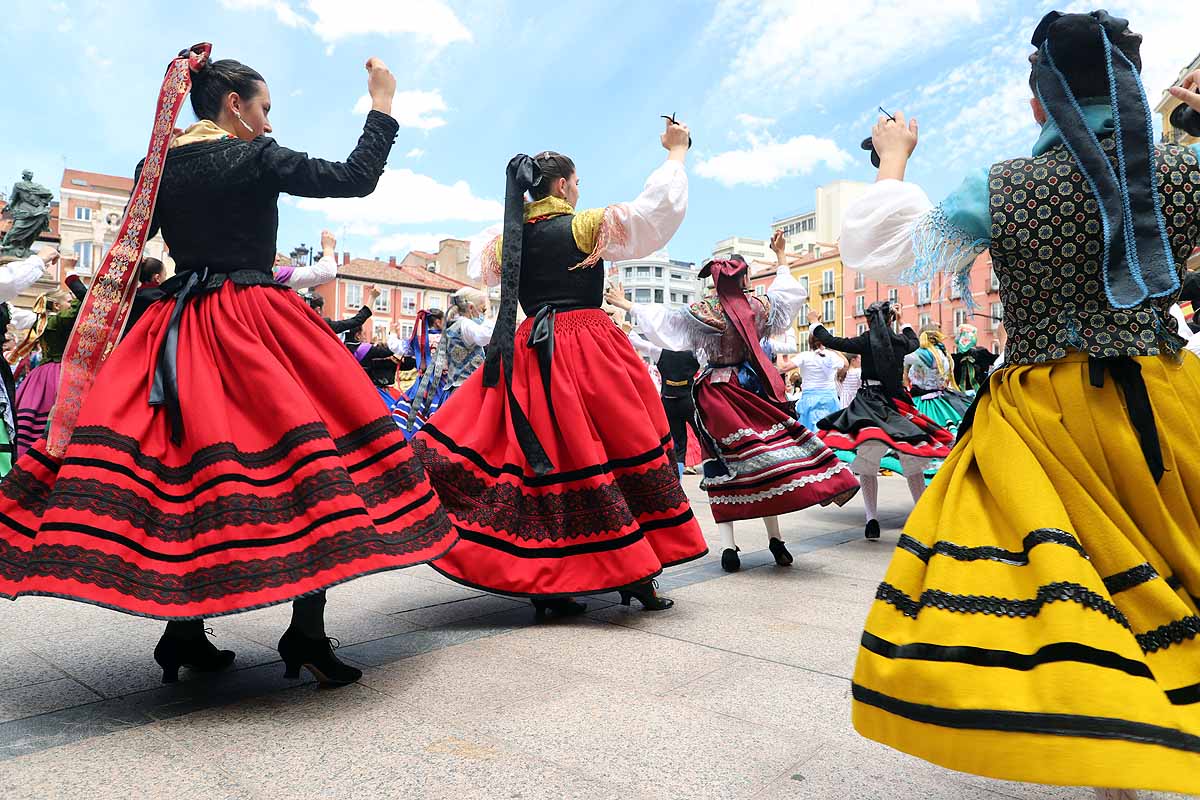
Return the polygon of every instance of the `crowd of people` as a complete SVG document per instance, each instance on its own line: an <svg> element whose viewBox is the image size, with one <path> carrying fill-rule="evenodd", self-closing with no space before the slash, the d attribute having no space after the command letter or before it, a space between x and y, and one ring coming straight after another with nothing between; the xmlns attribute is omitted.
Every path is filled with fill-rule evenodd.
<svg viewBox="0 0 1200 800"><path fill-rule="evenodd" d="M237 657L205 636L205 619L291 601L293 616L278 645L287 676L306 668L325 686L351 684L361 673L338 658L323 625L326 589L369 573L427 563L457 583L530 600L538 617L583 614L586 596L610 591L650 612L670 608L654 577L709 551L681 480L694 445L727 572L741 569L734 523L761 519L775 564L792 565L779 517L799 509L863 499L866 539L877 539L880 470L901 471L915 502L866 622L852 686L854 726L865 736L950 768L1008 780L1092 786L1106 798L1146 789L1186 792L1200 789L1200 479L1193 409L1200 407L1200 362L1188 317L1175 303L1200 236L1200 161L1195 148L1154 142L1140 71L1141 37L1110 15L1048 13L1032 35L1031 112L1043 130L1030 155L983 166L937 206L905 174L919 130L899 112L873 127L879 180L846 211L840 242L846 265L882 283L907 283L943 273L965 282L977 253L989 248L1004 300L1007 343L1001 358L978 346L975 328L913 330L897 303L872 304L866 333L840 338L809 315L808 348L777 368L778 337L795 327L808 294L786 265L782 235L771 241L781 265L765 293L750 292L747 261L736 255L703 265L712 293L685 308L634 303L607 281L603 263L647 256L671 240L687 212L689 129L670 118L660 139L667 156L631 201L583 210L575 161L554 151L514 156L507 166L503 233L471 257L482 288L463 287L447 309L424 309L411 336L369 340L371 296L353 319L325 319L320 296L299 294L336 277L330 234L315 265L273 267L280 195L359 197L374 191L398 129L390 113L396 80L378 58L366 62L371 110L346 161L329 162L278 146L271 134L269 87L257 71L196 44L171 62L149 147L115 246L88 288L75 278L27 312L0 305L15 341L1 374L0 596L53 595L166 622L154 655L166 680L228 668ZM51 248L0 268L0 300L13 300L59 257ZM178 266L169 280L140 247L160 229ZM1199 70L1171 92L1200 113ZM171 131L187 91L198 122ZM501 303L490 321L486 288L498 286Z"/></svg>

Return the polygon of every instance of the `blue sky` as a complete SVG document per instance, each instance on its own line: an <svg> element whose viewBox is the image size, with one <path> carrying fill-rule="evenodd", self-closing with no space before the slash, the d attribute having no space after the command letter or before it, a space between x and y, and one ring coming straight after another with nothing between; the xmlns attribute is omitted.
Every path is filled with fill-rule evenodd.
<svg viewBox="0 0 1200 800"><path fill-rule="evenodd" d="M403 124L378 193L363 201L293 201L282 204L279 250L316 242L322 226L340 233L339 249L357 255L403 256L408 249L433 247L440 235L470 237L499 219L505 163L513 153L555 149L575 157L582 181L582 207L631 199L661 158L659 114L676 112L693 129L690 214L669 249L672 257L699 261L717 240L732 235L766 237L772 218L812 208L814 187L839 178L871 180L874 173L858 148L878 105L917 113L923 139L908 174L935 197L951 190L965 171L1027 150L1037 134L1028 112L1027 43L1034 23L1052 4L1032 1L850 0L834 3L799 0L625 0L536 4L509 0L196 0L186 3L62 0L43 4L11 3L0 20L3 144L0 150L0 184L9 185L28 166L42 183L57 189L63 167L127 175L145 151L156 93L164 68L176 51L197 41L213 41L215 58L236 58L263 72L272 91L274 136L281 144L327 158L344 158L361 130L366 57L382 56L398 78L396 113ZM1153 101L1199 49L1200 9L1193 4L1132 0L1107 5L1145 35L1144 77Z"/></svg>

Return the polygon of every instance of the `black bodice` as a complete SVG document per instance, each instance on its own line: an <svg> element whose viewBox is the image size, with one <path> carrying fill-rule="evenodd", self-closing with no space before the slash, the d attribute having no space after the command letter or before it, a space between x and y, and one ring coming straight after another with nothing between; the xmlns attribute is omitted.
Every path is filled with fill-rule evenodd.
<svg viewBox="0 0 1200 800"><path fill-rule="evenodd" d="M543 307L549 305L559 309L600 308L603 300L605 270L602 263L579 269L571 269L589 256L576 246L572 228L573 215L564 214L524 225L519 300L526 315L533 316Z"/></svg>
<svg viewBox="0 0 1200 800"><path fill-rule="evenodd" d="M822 325L817 325L812 332L813 338L828 348L845 354L857 354L861 356L861 375L863 380L884 381L889 377L881 375L872 350L869 331L851 338L835 337ZM893 332L888 336L894 355L895 364L902 365L905 356L919 348L919 339L911 327L905 326L899 334Z"/></svg>
<svg viewBox="0 0 1200 800"><path fill-rule="evenodd" d="M345 162L330 162L279 146L273 139L263 136L249 142L232 138L184 145L168 151L150 234L160 229L180 272L207 268L210 272L229 273L239 270L272 271L277 247L278 213L277 203L280 193L310 197L361 197L372 193L383 171L399 125L388 115L371 110L358 143Z"/></svg>
<svg viewBox="0 0 1200 800"><path fill-rule="evenodd" d="M699 363L692 351L681 351L663 350L660 355L657 364L662 380L662 395L666 397L677 397L690 395L692 386L696 375L700 367Z"/></svg>

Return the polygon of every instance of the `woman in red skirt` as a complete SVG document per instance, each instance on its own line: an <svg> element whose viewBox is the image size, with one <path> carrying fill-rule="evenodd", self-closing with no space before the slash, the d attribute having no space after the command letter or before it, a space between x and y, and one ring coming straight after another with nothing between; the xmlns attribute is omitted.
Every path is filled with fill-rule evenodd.
<svg viewBox="0 0 1200 800"><path fill-rule="evenodd" d="M671 123L661 140L671 157L651 175L641 195L632 202L576 213L578 178L572 160L556 153L515 157L509 164L503 241L495 240L483 251L483 269L491 285L502 279L502 305L484 363L413 439L433 483L461 537L459 545L434 566L456 581L498 593L530 597L539 613L578 614L586 607L570 599L575 595L620 590L624 604L636 596L647 610L667 608L672 602L656 595L652 579L666 566L700 557L708 551L676 472L669 428L659 397L643 363L624 334L602 310L604 273L600 260L642 257L666 245L686 211L687 179L683 166L688 146L687 128ZM530 317L514 331L517 301ZM535 201L523 203L526 189Z"/></svg>
<svg viewBox="0 0 1200 800"><path fill-rule="evenodd" d="M789 566L793 561L780 532L778 516L818 504L845 503L858 491L858 483L832 451L795 419L794 405L787 399L781 376L763 349L760 341L789 330L808 295L805 289L795 280L785 262L783 234L777 232L771 240L779 262L778 274L764 295L749 295L748 265L741 256L707 262L699 277L712 276L718 293L686 308L669 309L661 305L632 304L619 288L609 292L609 302L631 311L636 324L650 341L669 350L692 350L707 363L693 387L697 426L705 456L702 486L709 494L710 506L721 537L722 567L730 573L741 569L732 523L738 520L762 519L768 533L768 546L778 566Z"/></svg>
<svg viewBox="0 0 1200 800"><path fill-rule="evenodd" d="M362 575L424 562L444 554L456 538L420 466L351 354L300 296L272 277L280 193L308 196L365 196L375 189L398 128L388 112L396 81L378 59L367 62L372 106L358 144L344 163L325 162L281 147L268 137L270 96L261 75L236 61L208 62L209 45L198 45L171 63L160 99L154 134L120 232L85 301L63 362L63 381L47 439L35 445L0 486L0 596L41 595L68 598L169 622L154 655L170 682L182 667L211 672L230 666L234 653L217 650L206 638L202 619L294 600L293 620L278 646L290 678L304 665L324 684L356 681L361 672L337 660L323 627L324 589ZM152 305L97 372L92 372L116 341L133 296L142 243L159 227L177 263L177 275L163 286L166 298ZM172 138L173 121L189 89L198 123Z"/></svg>

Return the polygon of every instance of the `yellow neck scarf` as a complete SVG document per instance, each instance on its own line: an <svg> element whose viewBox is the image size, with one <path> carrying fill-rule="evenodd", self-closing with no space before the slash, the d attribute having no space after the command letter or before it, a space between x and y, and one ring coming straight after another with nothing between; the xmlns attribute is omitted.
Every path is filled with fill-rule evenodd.
<svg viewBox="0 0 1200 800"><path fill-rule="evenodd" d="M233 134L225 130L212 121L205 119L190 126L175 138L171 145L172 148L189 144L217 140L227 138L236 138Z"/></svg>

